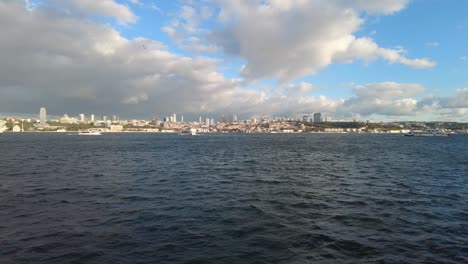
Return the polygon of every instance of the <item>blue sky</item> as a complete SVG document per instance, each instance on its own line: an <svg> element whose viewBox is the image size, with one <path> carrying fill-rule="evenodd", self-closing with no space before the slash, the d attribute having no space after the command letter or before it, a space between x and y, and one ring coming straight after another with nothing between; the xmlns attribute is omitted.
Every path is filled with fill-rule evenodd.
<svg viewBox="0 0 468 264"><path fill-rule="evenodd" d="M193 1L187 0L105 0L101 1L79 0L44 0L40 1L2 0L0 11L17 14L10 19L11 25L21 25L23 32L31 32L30 39L13 31L7 31L9 39L19 38L31 43L24 47L31 58L48 55L53 61L59 57L67 61L67 67L54 67L56 74L70 78L45 78L54 71L28 65L6 65L11 81L0 83L0 92L5 101L0 112L31 112L40 105L47 104L56 113L81 113L80 107L95 112L121 112L121 116L146 117L174 112L197 115L238 113L244 116L269 115L298 115L320 111L339 119L354 117L381 120L468 120L468 2L451 0L388 0L376 2L369 0L311 0L307 1L251 0L232 1L214 0ZM28 106L23 110L7 101L17 100L30 91L37 92L37 101L21 99ZM45 76L38 81L37 77L28 80L12 77L27 67L31 76ZM65 26L52 29L38 25L51 25L52 21L59 21ZM53 43L33 41L36 36L41 38L58 39ZM0 53L12 53L8 45L0 46ZM64 104L51 103L56 101L68 102ZM89 76L86 81L78 76ZM121 63L131 60L128 66Z"/></svg>

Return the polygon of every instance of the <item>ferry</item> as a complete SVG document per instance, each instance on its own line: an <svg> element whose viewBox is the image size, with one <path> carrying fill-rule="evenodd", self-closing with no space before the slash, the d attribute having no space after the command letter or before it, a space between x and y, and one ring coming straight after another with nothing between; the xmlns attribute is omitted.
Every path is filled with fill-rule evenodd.
<svg viewBox="0 0 468 264"><path fill-rule="evenodd" d="M190 129L189 131L185 131L178 134L180 135L188 135L195 136L197 135L196 130L197 129L192 129L194 128Z"/></svg>
<svg viewBox="0 0 468 264"><path fill-rule="evenodd" d="M87 130L89 131L79 131L78 135L85 135L94 136L101 135L100 131L93 131Z"/></svg>
<svg viewBox="0 0 468 264"><path fill-rule="evenodd" d="M431 137L436 136L441 137L439 136L445 137L449 135L449 134L442 130L436 129L427 129L429 130L421 131L416 131L405 134L405 136L414 137Z"/></svg>

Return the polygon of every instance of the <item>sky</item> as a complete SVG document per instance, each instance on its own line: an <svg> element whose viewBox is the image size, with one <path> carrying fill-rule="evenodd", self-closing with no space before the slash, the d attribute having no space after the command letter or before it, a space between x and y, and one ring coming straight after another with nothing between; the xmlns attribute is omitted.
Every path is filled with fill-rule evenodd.
<svg viewBox="0 0 468 264"><path fill-rule="evenodd" d="M51 115L76 115L80 113L102 115L118 115L122 118L146 118L161 117L176 113L189 117L230 115L235 114L243 118L269 116L298 116L319 112L336 120L364 120L387 121L428 120L468 122L468 1L448 0L205 0L0 0L0 113L37 113L43 105Z"/></svg>

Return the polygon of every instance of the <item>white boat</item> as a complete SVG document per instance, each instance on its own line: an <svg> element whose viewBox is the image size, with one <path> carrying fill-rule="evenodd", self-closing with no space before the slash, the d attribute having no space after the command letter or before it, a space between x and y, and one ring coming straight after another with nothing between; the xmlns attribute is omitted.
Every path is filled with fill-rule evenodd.
<svg viewBox="0 0 468 264"><path fill-rule="evenodd" d="M405 136L413 137L431 137L435 136L442 137L448 136L449 134L442 130L436 129L427 129L429 130L421 131L416 131L405 134Z"/></svg>
<svg viewBox="0 0 468 264"><path fill-rule="evenodd" d="M81 131L77 134L80 135L87 135L94 136L101 135L100 131Z"/></svg>
<svg viewBox="0 0 468 264"><path fill-rule="evenodd" d="M186 135L196 136L198 134L195 132L182 132L177 135L187 136Z"/></svg>

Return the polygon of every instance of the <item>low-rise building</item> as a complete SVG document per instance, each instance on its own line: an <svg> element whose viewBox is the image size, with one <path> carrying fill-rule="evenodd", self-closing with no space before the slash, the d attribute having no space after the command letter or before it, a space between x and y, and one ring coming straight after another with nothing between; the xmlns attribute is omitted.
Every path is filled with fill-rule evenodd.
<svg viewBox="0 0 468 264"><path fill-rule="evenodd" d="M74 124L78 123L78 120L75 118L71 118L66 114L61 118L60 117L59 122L65 124Z"/></svg>
<svg viewBox="0 0 468 264"><path fill-rule="evenodd" d="M113 132L119 132L123 131L123 126L121 125L111 125L110 127L110 131Z"/></svg>

